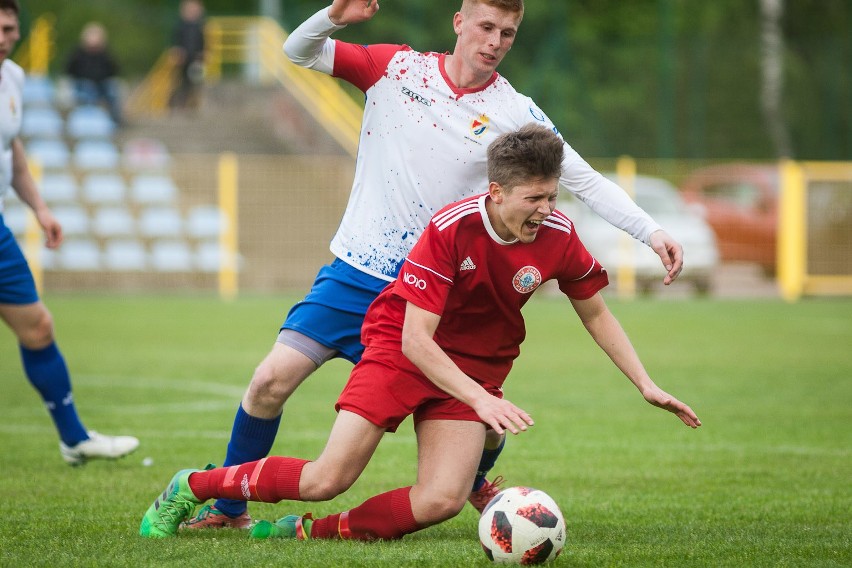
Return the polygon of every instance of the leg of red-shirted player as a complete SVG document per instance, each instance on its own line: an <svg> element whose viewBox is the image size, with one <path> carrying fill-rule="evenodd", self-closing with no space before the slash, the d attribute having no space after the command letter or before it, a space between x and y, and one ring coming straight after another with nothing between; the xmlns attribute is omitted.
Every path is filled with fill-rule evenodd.
<svg viewBox="0 0 852 568"><path fill-rule="evenodd" d="M274 503L284 499L299 500L299 482L303 467L310 461L291 457L272 456L261 460L244 464L196 472L190 475L188 482L192 493L202 502L211 498L224 498L268 502Z"/></svg>
<svg viewBox="0 0 852 568"><path fill-rule="evenodd" d="M373 540L380 539L387 540L398 539L407 534L413 533L421 528L414 519L410 497L411 486L397 489L372 497L360 505L348 511L314 520L310 532L310 539L332 539L337 538L357 540Z"/></svg>

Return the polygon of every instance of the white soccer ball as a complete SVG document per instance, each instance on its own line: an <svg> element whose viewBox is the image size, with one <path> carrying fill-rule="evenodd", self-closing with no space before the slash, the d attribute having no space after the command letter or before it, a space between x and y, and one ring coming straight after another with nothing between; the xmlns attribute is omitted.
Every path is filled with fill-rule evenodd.
<svg viewBox="0 0 852 568"><path fill-rule="evenodd" d="M479 522L479 538L486 556L495 563L511 563L524 565L539 564L552 560L559 555L565 543L566 533L564 518L559 508L553 499L543 491L526 487L513 487L501 491L486 505Z"/></svg>

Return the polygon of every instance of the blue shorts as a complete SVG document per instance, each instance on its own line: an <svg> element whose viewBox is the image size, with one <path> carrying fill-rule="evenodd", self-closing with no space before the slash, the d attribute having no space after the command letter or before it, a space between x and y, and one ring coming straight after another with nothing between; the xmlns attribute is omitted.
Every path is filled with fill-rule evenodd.
<svg viewBox="0 0 852 568"><path fill-rule="evenodd" d="M22 305L35 303L39 300L34 280L26 260L12 233L4 223L0 213L0 304L13 304Z"/></svg>
<svg viewBox="0 0 852 568"><path fill-rule="evenodd" d="M358 270L339 259L335 259L332 263L321 268L308 295L291 309L281 328L296 331L322 344L339 352L339 356L353 363L358 363L365 349L360 340L362 324L368 307L389 282L374 277Z"/></svg>

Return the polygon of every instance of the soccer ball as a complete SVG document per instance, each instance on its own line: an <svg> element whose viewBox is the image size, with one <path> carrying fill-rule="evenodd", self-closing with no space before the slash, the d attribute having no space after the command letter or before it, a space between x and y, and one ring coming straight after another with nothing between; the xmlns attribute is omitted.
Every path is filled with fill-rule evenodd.
<svg viewBox="0 0 852 568"><path fill-rule="evenodd" d="M513 487L501 491L486 505L479 522L479 536L482 547L487 557L494 562L527 565L544 563L557 557L565 544L566 530L563 515L554 500L542 491L527 487Z"/></svg>

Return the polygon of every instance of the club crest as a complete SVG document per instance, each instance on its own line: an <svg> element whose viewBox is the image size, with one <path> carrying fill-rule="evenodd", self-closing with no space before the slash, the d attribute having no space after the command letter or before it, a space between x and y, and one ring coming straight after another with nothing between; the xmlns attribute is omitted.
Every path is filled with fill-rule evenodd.
<svg viewBox="0 0 852 568"><path fill-rule="evenodd" d="M532 266L525 266L518 271L513 278L513 287L520 293L525 294L530 293L536 289L542 282L542 276L538 269Z"/></svg>

